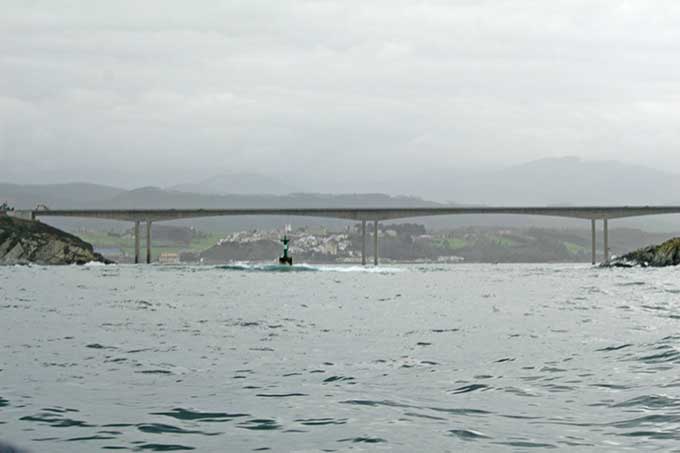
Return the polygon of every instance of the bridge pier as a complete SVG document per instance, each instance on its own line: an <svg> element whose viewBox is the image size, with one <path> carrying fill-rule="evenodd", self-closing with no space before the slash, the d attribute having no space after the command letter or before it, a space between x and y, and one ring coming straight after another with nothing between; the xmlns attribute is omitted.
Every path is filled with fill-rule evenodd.
<svg viewBox="0 0 680 453"><path fill-rule="evenodd" d="M377 266L379 262L379 258L378 239L378 224L379 224L378 220L375 220L374 223L374 265Z"/></svg>
<svg viewBox="0 0 680 453"><path fill-rule="evenodd" d="M603 221L603 234L604 248L603 263L607 263L609 259L609 255L608 234L608 218L604 216Z"/></svg>
<svg viewBox="0 0 680 453"><path fill-rule="evenodd" d="M592 261L592 265L596 265L596 221L595 219L591 219L591 249Z"/></svg>
<svg viewBox="0 0 680 453"><path fill-rule="evenodd" d="M134 235L135 248L134 263L138 265L140 258L140 222L135 220Z"/></svg>
<svg viewBox="0 0 680 453"><path fill-rule="evenodd" d="M362 256L361 254L362 260L362 265L366 266L366 220L362 220Z"/></svg>
<svg viewBox="0 0 680 453"><path fill-rule="evenodd" d="M152 223L149 219L146 224L146 263L149 264L151 263L151 257L152 259L151 250L151 233Z"/></svg>

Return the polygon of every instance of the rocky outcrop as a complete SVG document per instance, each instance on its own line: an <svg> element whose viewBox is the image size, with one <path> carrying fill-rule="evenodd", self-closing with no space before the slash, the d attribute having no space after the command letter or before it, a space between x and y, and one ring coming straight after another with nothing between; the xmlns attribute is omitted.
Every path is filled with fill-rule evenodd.
<svg viewBox="0 0 680 453"><path fill-rule="evenodd" d="M94 261L106 263L111 263L99 254L94 252L92 245L75 236L40 222L25 220L0 214L0 264L24 264L28 263L47 264L83 264Z"/></svg>
<svg viewBox="0 0 680 453"><path fill-rule="evenodd" d="M642 248L612 260L608 266L621 267L630 267L638 265L644 267L652 266L653 267L674 266L680 264L680 238L673 238L659 245L650 246Z"/></svg>

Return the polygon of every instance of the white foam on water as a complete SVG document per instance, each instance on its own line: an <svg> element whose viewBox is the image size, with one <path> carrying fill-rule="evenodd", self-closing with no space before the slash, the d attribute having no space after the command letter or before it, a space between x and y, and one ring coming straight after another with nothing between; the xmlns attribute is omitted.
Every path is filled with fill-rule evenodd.
<svg viewBox="0 0 680 453"><path fill-rule="evenodd" d="M392 273L401 272L405 269L390 267L367 267L355 265L312 265L305 263L291 265L271 263L273 264L263 264L238 262L231 264L214 266L217 269L250 272L337 272L348 273L352 272L361 273Z"/></svg>
<svg viewBox="0 0 680 453"><path fill-rule="evenodd" d="M371 273L393 273L402 272L406 269L391 267L380 267L382 266L367 267L355 265L348 266L319 266L317 270L324 272L348 272Z"/></svg>

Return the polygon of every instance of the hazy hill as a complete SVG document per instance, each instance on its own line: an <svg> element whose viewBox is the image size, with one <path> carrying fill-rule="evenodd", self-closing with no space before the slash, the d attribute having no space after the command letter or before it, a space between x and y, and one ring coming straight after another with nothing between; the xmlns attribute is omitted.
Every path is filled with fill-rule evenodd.
<svg viewBox="0 0 680 453"><path fill-rule="evenodd" d="M267 194L282 195L300 191L294 185L286 183L275 177L270 177L252 173L230 173L215 176L196 183L189 183L172 186L168 190L205 194Z"/></svg>
<svg viewBox="0 0 680 453"><path fill-rule="evenodd" d="M491 204L532 204L536 205L555 204L590 205L613 204L668 204L680 202L680 175L615 161L587 161L572 157L542 159L495 170L462 172L443 175L435 175L423 180L419 194L435 200L452 200L463 203L477 202Z"/></svg>
<svg viewBox="0 0 680 453"><path fill-rule="evenodd" d="M407 184L411 187L410 194L432 200L453 200L457 203L512 204L562 204L585 205L614 204L667 204L680 203L680 175L614 161L586 161L571 157L543 159L501 169L418 174L416 169L407 181L380 184L380 193L404 193L403 185ZM129 191L119 188L87 183L36 185L0 184L0 199L22 208L34 207L38 202L53 207L206 207L287 206L291 207L306 206L340 205L355 206L393 206L398 203L428 205L417 198L370 194L342 195L328 195L295 193L294 187L274 178L252 174L223 174L195 184L177 185L170 189L142 188Z"/></svg>
<svg viewBox="0 0 680 453"><path fill-rule="evenodd" d="M545 204L600 205L604 204L651 205L680 203L680 177L674 174L613 161L587 161L569 157L534 161L501 169L453 174L414 175L410 183L416 194L430 194L431 199L454 200L458 203L509 204ZM52 208L214 208L326 207L431 206L438 204L418 197L391 196L377 193L340 194L295 193L285 194L243 194L194 193L150 187L129 190L87 183L32 185L0 184L0 202L5 200L19 208L31 208L41 202ZM556 228L588 226L584 221L558 218L515 216L470 216L413 219L435 229L469 225L538 226ZM294 220L270 217L262 218L234 218L183 221L199 227L225 231L243 228L265 228ZM670 231L680 226L680 216L655 216L616 221L616 225L652 230ZM222 175L198 184L197 190L228 190L229 175ZM256 178L250 180L252 190L288 190L282 186ZM55 225L72 229L77 225L103 225L92 221L70 220L54 220ZM312 225L339 226L343 222L308 218L295 221Z"/></svg>
<svg viewBox="0 0 680 453"><path fill-rule="evenodd" d="M418 198L408 197L394 197L382 194L305 194L275 195L208 195L165 190L152 187L147 187L124 192L98 206L106 208L169 208L261 208L284 207L292 208L301 207L350 207L399 206L431 206L436 204ZM205 219L193 219L176 222L180 224L191 225L210 231L229 231L256 228L278 228L295 221L288 217L268 216L260 217L237 216L235 217L220 217ZM335 227L346 225L347 221L318 218L306 218L298 221L311 226L325 225Z"/></svg>
<svg viewBox="0 0 680 453"><path fill-rule="evenodd" d="M438 204L413 197L395 197L383 194L313 194L303 193L284 195L245 195L241 194L219 195L211 195L165 190L153 187L146 187L121 193L100 205L106 208L259 208L286 207L290 208L303 207L338 207L411 206L433 206Z"/></svg>
<svg viewBox="0 0 680 453"><path fill-rule="evenodd" d="M18 208L34 208L39 203L55 208L68 208L83 207L89 203L102 202L109 200L125 191L125 189L89 183L74 183L35 185L24 185L0 183L0 201L5 201Z"/></svg>
<svg viewBox="0 0 680 453"><path fill-rule="evenodd" d="M438 196L427 197L424 189L430 181L426 174L416 179L412 195L432 199L454 200L459 203L512 204L567 204L580 205L615 204L671 204L680 200L680 179L678 175L644 167L615 161L587 161L572 157L537 160L497 170L450 175L437 181L443 187ZM255 175L219 175L196 185L185 185L187 190L178 190L179 185L161 198L190 203L207 203L211 206L248 206L252 203L261 203L265 206L279 205L290 202L290 207L305 206L341 205L356 206L396 205L394 201L406 204L428 205L428 203L411 197L393 197L374 194L346 195L329 195L294 193L293 187L282 183L278 179ZM118 197L141 202L146 199L153 200L155 196L147 188L133 191L117 193ZM229 199L196 197L187 193L206 195L229 195ZM401 193L396 187L391 193Z"/></svg>
<svg viewBox="0 0 680 453"><path fill-rule="evenodd" d="M508 168L504 170L490 174L484 185L472 188L471 193L479 193L480 200L491 200L502 195L504 202L562 204L664 204L680 199L680 178L676 175L640 166L626 164L614 161L584 161L577 158L568 157L556 159L543 159Z"/></svg>
<svg viewBox="0 0 680 453"><path fill-rule="evenodd" d="M18 208L33 208L38 203L47 204L51 209L62 208L137 209L146 208L227 208L322 207L430 206L437 204L413 197L394 197L383 194L304 194L276 195L212 195L171 191L153 187L146 187L127 191L118 189L107 191L98 186L82 187L82 191L76 190L59 191L53 188L54 194L46 189L37 190L32 186L0 185L0 200L6 199ZM239 217L220 217L205 219L191 219L174 222L181 225L189 225L209 231L230 231L255 228L279 228L288 223L295 222L292 218L271 216L259 217ZM74 232L80 227L104 230L125 228L129 226L124 222L86 219L51 218L44 220L49 224ZM311 226L343 227L346 221L320 218L307 218L299 221ZM28 187L27 195L22 197L8 196L12 194L22 194L21 187ZM111 194L114 196L101 199L97 197ZM11 187L11 191L1 189L4 187Z"/></svg>

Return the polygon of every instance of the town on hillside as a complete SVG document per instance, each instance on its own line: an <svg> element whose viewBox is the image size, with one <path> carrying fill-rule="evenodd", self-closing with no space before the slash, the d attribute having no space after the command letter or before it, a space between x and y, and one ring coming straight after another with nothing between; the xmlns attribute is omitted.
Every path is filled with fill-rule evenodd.
<svg viewBox="0 0 680 453"><path fill-rule="evenodd" d="M591 236L587 230L566 229L490 227L463 227L445 230L428 231L424 225L412 223L380 223L378 234L381 262L589 262ZM153 261L167 264L188 263L269 262L275 260L281 253L282 247L280 241L286 229L250 229L224 234L201 231L193 227L153 224ZM291 241L290 252L297 262L320 263L360 263L362 251L361 223L354 223L343 228L329 229L317 226L304 226L292 228L286 232ZM134 254L133 229L105 232L80 228L75 233L95 246L95 250L108 258L120 263L132 262ZM610 239L610 247L613 254L623 253L634 248L663 240L663 234L624 228L613 230ZM372 228L367 230L366 253L369 263L373 254Z"/></svg>

